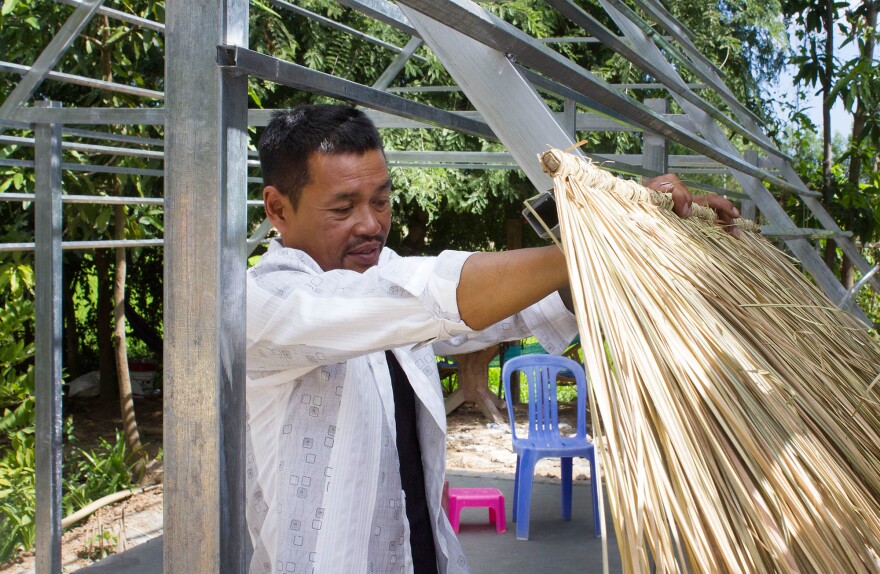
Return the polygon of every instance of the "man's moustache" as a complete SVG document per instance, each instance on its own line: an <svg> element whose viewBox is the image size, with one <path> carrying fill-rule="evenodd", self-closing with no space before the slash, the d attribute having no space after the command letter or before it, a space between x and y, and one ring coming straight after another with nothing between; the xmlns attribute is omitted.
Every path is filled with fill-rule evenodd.
<svg viewBox="0 0 880 574"><path fill-rule="evenodd" d="M349 252L355 251L363 247L376 243L378 243L380 248L384 246L385 242L385 237L379 235L366 238L360 238L355 242L347 246L346 251Z"/></svg>

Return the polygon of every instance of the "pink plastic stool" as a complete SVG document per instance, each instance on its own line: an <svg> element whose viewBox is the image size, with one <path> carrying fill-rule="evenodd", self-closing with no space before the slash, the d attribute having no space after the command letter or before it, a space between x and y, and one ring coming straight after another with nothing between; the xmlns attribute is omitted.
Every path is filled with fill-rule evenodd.
<svg viewBox="0 0 880 574"><path fill-rule="evenodd" d="M461 509L467 507L488 507L490 523L495 523L498 534L506 532L506 517L504 501L504 497L500 490L493 488L448 488L449 511L448 515L454 532L458 533Z"/></svg>

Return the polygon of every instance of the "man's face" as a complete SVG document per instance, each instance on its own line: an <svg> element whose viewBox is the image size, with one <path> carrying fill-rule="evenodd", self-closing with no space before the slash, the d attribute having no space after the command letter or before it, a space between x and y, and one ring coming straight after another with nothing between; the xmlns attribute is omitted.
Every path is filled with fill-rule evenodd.
<svg viewBox="0 0 880 574"><path fill-rule="evenodd" d="M390 180L384 156L380 150L371 150L361 154L312 154L308 160L310 180L302 189L297 208L293 209L288 199L272 186L263 189L267 213L281 235L284 246L300 249L310 255L324 271L346 269L362 272L376 264L389 232L391 219L390 198Z"/></svg>

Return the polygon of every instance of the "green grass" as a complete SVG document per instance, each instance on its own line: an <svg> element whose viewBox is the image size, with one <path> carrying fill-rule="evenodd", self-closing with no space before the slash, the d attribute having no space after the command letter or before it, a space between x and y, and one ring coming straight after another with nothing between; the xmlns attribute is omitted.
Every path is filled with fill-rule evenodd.
<svg viewBox="0 0 880 574"><path fill-rule="evenodd" d="M577 396L576 387L572 385L557 385L557 400L560 402L570 402L576 400ZM501 369L496 366L494 367L490 366L488 373L488 385L490 390L497 396L501 375ZM525 377L520 375L520 401L525 404L528 400L528 390Z"/></svg>

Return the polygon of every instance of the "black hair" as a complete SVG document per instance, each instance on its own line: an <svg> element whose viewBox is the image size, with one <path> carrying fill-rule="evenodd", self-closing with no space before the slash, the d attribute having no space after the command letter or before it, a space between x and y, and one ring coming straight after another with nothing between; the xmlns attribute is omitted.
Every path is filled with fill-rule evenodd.
<svg viewBox="0 0 880 574"><path fill-rule="evenodd" d="M259 154L264 185L275 187L289 198L292 208L296 209L302 188L309 182L308 159L314 153L342 154L349 153L361 154L374 149L382 150L382 140L373 122L361 111L348 106L323 104L299 105L289 110L276 112L260 138Z"/></svg>

